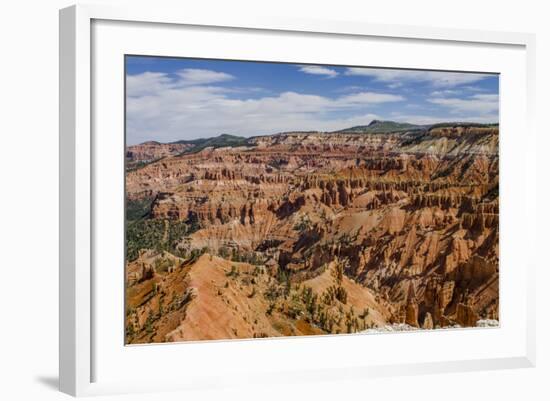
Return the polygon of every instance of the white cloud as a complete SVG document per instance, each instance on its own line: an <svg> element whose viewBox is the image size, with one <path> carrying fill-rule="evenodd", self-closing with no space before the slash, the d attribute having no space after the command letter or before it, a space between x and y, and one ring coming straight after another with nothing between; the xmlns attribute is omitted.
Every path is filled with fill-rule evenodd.
<svg viewBox="0 0 550 401"><path fill-rule="evenodd" d="M403 86L403 83L401 82L394 82L396 83L391 83L387 85L390 89L395 89L399 88Z"/></svg>
<svg viewBox="0 0 550 401"><path fill-rule="evenodd" d="M365 70L386 73L372 77L390 84L422 80L432 85L429 96L420 104L415 101L407 102L403 91L399 94L374 92L360 86L350 86L334 92L331 97L292 91L276 93L259 88L248 87L220 85L235 79L232 75L221 72L199 69L184 69L172 74L149 72L127 76L127 119L128 143L133 144L153 139L164 142L213 136L225 133L244 136L260 135L293 130L310 130L331 131L351 126L368 124L372 119L392 119L422 124L449 121L498 122L498 95L493 94L477 93L465 98L460 93L465 87L454 88L459 79L446 73L446 78L419 76L417 70L414 77L401 78L407 71ZM415 113L406 107L417 106ZM400 107L384 106L394 103ZM331 75L316 73L328 77ZM399 110L408 112L400 114ZM389 113L392 109L398 112Z"/></svg>
<svg viewBox="0 0 550 401"><path fill-rule="evenodd" d="M496 94L477 94L468 98L443 98L437 97L428 99L429 102L435 104L443 106L449 109L451 113L457 114L465 112L473 112L485 114L499 111L499 96Z"/></svg>
<svg viewBox="0 0 550 401"><path fill-rule="evenodd" d="M155 72L146 72L136 75L127 75L126 80L126 88L127 96L133 97L134 96L142 96L151 93L155 93L168 88L172 85L172 80L167 75L167 74Z"/></svg>
<svg viewBox="0 0 550 401"><path fill-rule="evenodd" d="M396 113L392 113L390 119L395 121L413 123L411 124L427 125L446 122L461 122L484 123L495 123L499 121L498 114L475 115L471 114L467 114L453 118L447 117L449 116L444 117L433 115L406 114Z"/></svg>
<svg viewBox="0 0 550 401"><path fill-rule="evenodd" d="M349 86L345 86L334 89L333 90L332 92L337 93L344 93L357 92L365 90L366 88L362 86L352 85L347 85Z"/></svg>
<svg viewBox="0 0 550 401"><path fill-rule="evenodd" d="M163 141L213 136L225 133L246 136L257 135L292 130L336 130L352 125L368 124L372 119L381 118L370 111L372 105L405 100L402 96L367 91L348 94L333 98L289 91L269 96L242 98L232 97L233 89L211 85L190 85L190 82L212 83L212 79L222 79L223 77L210 74L198 74L194 73L172 78L162 73L146 73L128 77L127 121L128 143L133 144L152 139Z"/></svg>
<svg viewBox="0 0 550 401"><path fill-rule="evenodd" d="M129 143L139 143L153 138L163 142L213 136L223 133L245 136L269 134L286 131L309 130L332 131L355 125L367 124L374 119L381 119L377 114L367 112L367 104L354 104L350 106L353 111L352 116L336 117L328 113L345 109L346 103L340 100L333 100L313 95L303 95L291 92L284 93L277 96L243 100L230 99L219 93L196 88L192 93L167 93L162 96L147 96L128 100L128 123Z"/></svg>
<svg viewBox="0 0 550 401"><path fill-rule="evenodd" d="M176 73L180 78L179 83L183 85L197 85L217 83L227 81L234 79L232 75L226 73L213 71L209 70L199 69L183 69Z"/></svg>
<svg viewBox="0 0 550 401"><path fill-rule="evenodd" d="M127 96L132 97L158 93L167 90L175 89L192 86L218 83L235 79L232 75L226 73L200 69L184 69L176 72L176 77L172 77L166 73L152 72L146 72L135 75L128 75L126 79L126 84Z"/></svg>
<svg viewBox="0 0 550 401"><path fill-rule="evenodd" d="M461 88L472 92L484 92L485 90L486 89L476 86L465 86Z"/></svg>
<svg viewBox="0 0 550 401"><path fill-rule="evenodd" d="M438 115L416 114L408 114L397 112L391 113L391 118L399 121L403 121L418 124L431 124L441 122L449 122L456 121L465 122L494 123L499 121L499 96L496 94L476 94L467 98L449 97L451 98L441 97L445 94L453 95L454 91L431 92L436 97L428 98L428 102L443 108L443 113L439 110Z"/></svg>
<svg viewBox="0 0 550 401"><path fill-rule="evenodd" d="M375 69L365 68L359 68L353 67L346 69L345 75L364 76L370 77L378 81L387 83L391 86L400 85L406 82L417 82L428 83L436 87L450 87L477 82L485 78L491 76L486 74L463 73L432 71L408 70Z"/></svg>
<svg viewBox="0 0 550 401"><path fill-rule="evenodd" d="M445 89L441 90L432 91L429 96L438 97L450 95L457 95L462 93L462 91L461 90L451 89Z"/></svg>
<svg viewBox="0 0 550 401"><path fill-rule="evenodd" d="M320 66L302 66L299 70L307 74L320 75L326 76L332 78L337 76L338 72L332 69Z"/></svg>
<svg viewBox="0 0 550 401"><path fill-rule="evenodd" d="M348 95L338 98L338 102L343 103L341 104L349 105L357 103L361 104L368 103L382 103L402 101L406 99L403 96L390 94L371 92L362 92Z"/></svg>

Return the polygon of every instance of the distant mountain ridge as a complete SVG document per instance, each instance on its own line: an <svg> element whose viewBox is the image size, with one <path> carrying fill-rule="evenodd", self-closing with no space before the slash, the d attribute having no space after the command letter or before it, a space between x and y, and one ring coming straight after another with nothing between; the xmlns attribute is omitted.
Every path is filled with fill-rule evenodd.
<svg viewBox="0 0 550 401"><path fill-rule="evenodd" d="M409 137L408 141L413 141L422 136L438 131L452 129L458 136L464 129L479 128L491 128L498 127L498 123L488 124L468 122L447 122L421 125L409 123L375 119L367 125L359 125L331 132L309 131L293 131L249 137L243 137L224 133L218 136L206 138L199 138L191 140L181 140L163 143L151 139L138 145L127 146L127 168L131 169L142 166L168 156L197 153L207 148L215 148L250 146L254 146L257 141L263 138L281 138L298 135L332 135L336 134L363 135L376 135L397 134Z"/></svg>
<svg viewBox="0 0 550 401"><path fill-rule="evenodd" d="M453 121L430 124L416 124L405 122L399 122L388 120L380 120L374 119L367 125L362 125L354 126L334 131L324 132L328 134L337 133L371 133L375 134L384 133L396 133L409 131L428 130L433 128L452 127L460 126L467 127L489 127L498 126L498 123L482 123ZM215 137L200 138L189 140L179 140L165 143L151 140L138 144L141 145L147 145L178 144L191 145L204 148L211 146L215 147L226 146L241 146L246 145L247 140L257 136L245 137L223 133ZM290 131L258 136L267 136L296 133L318 133L323 131L303 131Z"/></svg>
<svg viewBox="0 0 550 401"><path fill-rule="evenodd" d="M186 145L194 145L187 153L195 153L209 147L216 148L223 147L227 147L246 146L248 142L248 138L227 134L222 134L216 137L204 138L200 138L193 140L182 140L171 142L171 144Z"/></svg>
<svg viewBox="0 0 550 401"><path fill-rule="evenodd" d="M498 126L498 123L482 123L454 121L445 122L430 124L416 124L405 122L399 122L388 120L380 120L376 119L371 121L368 125L362 125L354 126L338 130L326 132L318 131L290 131L271 134L248 137L244 137L225 133L214 137L200 138L189 140L180 140L163 143L157 141L151 140L144 142L138 145L160 145L165 144L174 145L190 145L201 150L207 147L242 146L246 146L250 138L261 136L268 136L301 133L325 133L329 134L338 133L368 133L372 134L393 133L416 131L426 131L434 128L453 127L475 127L477 128Z"/></svg>
<svg viewBox="0 0 550 401"><path fill-rule="evenodd" d="M341 133L350 132L373 133L393 133L406 131L419 130L424 130L429 129L431 125L421 125L413 124L405 122L401 122L378 120L374 120L367 125L355 126L336 131L334 132Z"/></svg>

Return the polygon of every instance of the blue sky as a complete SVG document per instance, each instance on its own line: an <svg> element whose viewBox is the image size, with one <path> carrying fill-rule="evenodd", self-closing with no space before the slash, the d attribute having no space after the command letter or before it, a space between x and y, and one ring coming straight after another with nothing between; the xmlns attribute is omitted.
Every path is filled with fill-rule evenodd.
<svg viewBox="0 0 550 401"><path fill-rule="evenodd" d="M263 135L296 130L332 131L356 125L365 125L376 119L400 121L423 124L449 121L498 122L498 76L489 74L387 69L234 61L126 56L127 143L131 145L149 140L164 142L215 136L224 133L243 136Z"/></svg>

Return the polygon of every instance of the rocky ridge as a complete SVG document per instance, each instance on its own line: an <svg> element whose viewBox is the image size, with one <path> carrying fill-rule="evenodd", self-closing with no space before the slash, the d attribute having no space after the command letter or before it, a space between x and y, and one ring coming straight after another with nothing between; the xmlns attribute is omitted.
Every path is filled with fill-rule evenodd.
<svg viewBox="0 0 550 401"><path fill-rule="evenodd" d="M151 289L156 279L172 281L181 276L181 284L164 285L179 290L179 296L190 288L198 288L198 294L209 293L208 278L218 276L220 286L225 274L213 269L202 254L208 254L223 271L240 270L242 262L248 266L245 270L260 268L265 276L263 283L257 276L249 292L236 292L234 301L247 304L252 316L239 309L237 315L260 323L251 326L241 321L215 328L212 322L189 327L191 306L203 303L200 295L190 303L190 309L167 327L161 315L147 332L145 322L150 313L159 314L157 305L146 295L135 297L130 342L163 341L209 338L225 338L353 332L400 324L426 329L457 326L474 328L480 320L498 320L498 215L498 126L447 125L409 131L376 133L340 132L333 133L297 132L250 138L244 146L207 147L197 152L170 155L127 173L127 196L130 203L150 198L145 219L183 225L189 229L161 250L145 249L138 259L128 261L129 294L142 285ZM206 281L199 286L191 284L196 264L210 266L200 270ZM155 264L170 258L178 258L171 272L159 271ZM348 294L355 291L366 294L355 303L348 301ZM262 299L248 302L253 286ZM308 310L313 296L317 297L315 311ZM227 305L216 303L219 313L226 313ZM237 334L225 329L232 324L237 328ZM148 269L156 273L151 277L143 272ZM299 310L298 314L290 311L292 304ZM318 303L323 296L329 303ZM248 273L241 273L238 282Z"/></svg>

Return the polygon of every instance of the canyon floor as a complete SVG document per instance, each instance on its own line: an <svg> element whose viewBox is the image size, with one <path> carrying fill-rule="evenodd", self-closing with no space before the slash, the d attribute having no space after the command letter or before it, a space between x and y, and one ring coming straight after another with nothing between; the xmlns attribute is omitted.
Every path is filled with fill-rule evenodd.
<svg viewBox="0 0 550 401"><path fill-rule="evenodd" d="M392 331L396 327L420 329L498 325L499 311L499 181L498 126L460 123L421 126L375 121L369 125L335 132L294 132L248 138L229 136L170 143L149 142L127 147L126 196L126 340L127 344L201 340Z"/></svg>

